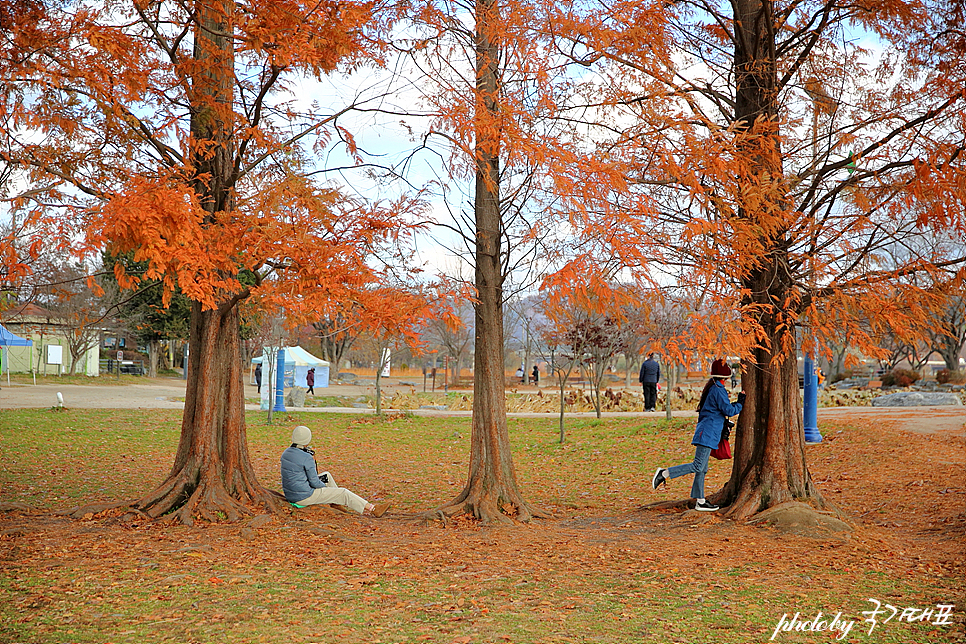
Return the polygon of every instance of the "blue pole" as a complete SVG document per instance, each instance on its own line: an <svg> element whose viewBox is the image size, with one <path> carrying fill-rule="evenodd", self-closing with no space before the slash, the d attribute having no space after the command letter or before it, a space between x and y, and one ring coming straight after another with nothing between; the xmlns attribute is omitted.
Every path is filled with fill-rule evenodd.
<svg viewBox="0 0 966 644"><path fill-rule="evenodd" d="M286 412L284 404L284 377L285 367L284 350L279 348L277 359L275 391L275 400L272 412Z"/></svg>
<svg viewBox="0 0 966 644"><path fill-rule="evenodd" d="M806 356L804 360L804 408L803 412L804 420L804 432L806 444L814 444L822 442L822 437L817 427L817 375L814 368L813 360L810 356Z"/></svg>

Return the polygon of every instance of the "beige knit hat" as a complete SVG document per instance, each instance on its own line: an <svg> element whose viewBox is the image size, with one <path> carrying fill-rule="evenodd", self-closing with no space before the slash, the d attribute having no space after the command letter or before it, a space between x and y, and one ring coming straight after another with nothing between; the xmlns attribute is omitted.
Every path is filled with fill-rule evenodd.
<svg viewBox="0 0 966 644"><path fill-rule="evenodd" d="M296 426L292 433L292 440L291 442L297 445L302 446L310 444L312 439L312 432L307 426Z"/></svg>

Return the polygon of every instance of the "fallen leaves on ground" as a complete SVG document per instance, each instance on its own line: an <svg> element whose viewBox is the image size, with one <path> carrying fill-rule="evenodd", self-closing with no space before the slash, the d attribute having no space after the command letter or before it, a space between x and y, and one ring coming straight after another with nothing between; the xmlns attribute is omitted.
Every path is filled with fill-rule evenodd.
<svg viewBox="0 0 966 644"><path fill-rule="evenodd" d="M321 459L347 487L402 501L382 520L327 509L190 528L134 519L122 509L107 510L83 521L13 506L0 515L0 558L3 562L0 639L8 641L215 642L513 642L765 642L783 613L842 612L861 622L870 596L901 607L956 603L953 624L944 627L880 625L885 641L956 642L963 637L964 545L966 541L966 439L954 433L915 433L858 418L822 425L823 444L808 447L809 468L820 489L855 525L850 537L815 539L697 513L643 510L640 503L686 497L691 482L673 481L669 490L650 491L646 472L690 452L684 430L629 421L575 425L565 446L535 440L541 426L514 423L516 464L531 502L554 509L555 517L517 526L484 526L464 515L444 524L420 517L458 492L443 481L465 470L465 424L426 421L342 419L320 431ZM251 449L260 477L272 484L275 450L271 431L254 430ZM419 458L426 446L409 449L398 432L414 432L435 427L435 459ZM822 642L816 634L780 634L782 642ZM146 453L139 462L143 474L166 465ZM724 482L727 467L711 467L709 488ZM18 462L23 477L35 473L34 465ZM81 470L84 456L73 453L70 465ZM5 485L1 501L17 501Z"/></svg>

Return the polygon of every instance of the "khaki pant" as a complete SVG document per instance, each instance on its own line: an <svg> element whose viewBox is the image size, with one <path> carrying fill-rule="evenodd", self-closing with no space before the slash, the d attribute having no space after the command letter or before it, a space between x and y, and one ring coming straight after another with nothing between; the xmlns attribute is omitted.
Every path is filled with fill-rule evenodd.
<svg viewBox="0 0 966 644"><path fill-rule="evenodd" d="M320 504L333 504L347 506L361 515L364 511L367 501L361 497L344 488L339 488L334 480L334 478L329 472L322 472L320 476L325 475L329 478L325 488L316 488L311 496L295 503L300 506L306 506Z"/></svg>

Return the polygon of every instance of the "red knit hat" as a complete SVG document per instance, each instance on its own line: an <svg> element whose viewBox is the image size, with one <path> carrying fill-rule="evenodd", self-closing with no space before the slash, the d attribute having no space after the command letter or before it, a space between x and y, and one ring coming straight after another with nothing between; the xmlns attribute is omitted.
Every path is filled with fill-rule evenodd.
<svg viewBox="0 0 966 644"><path fill-rule="evenodd" d="M731 376L732 372L730 366L722 359L716 359L711 366L711 377L716 378L726 378Z"/></svg>

